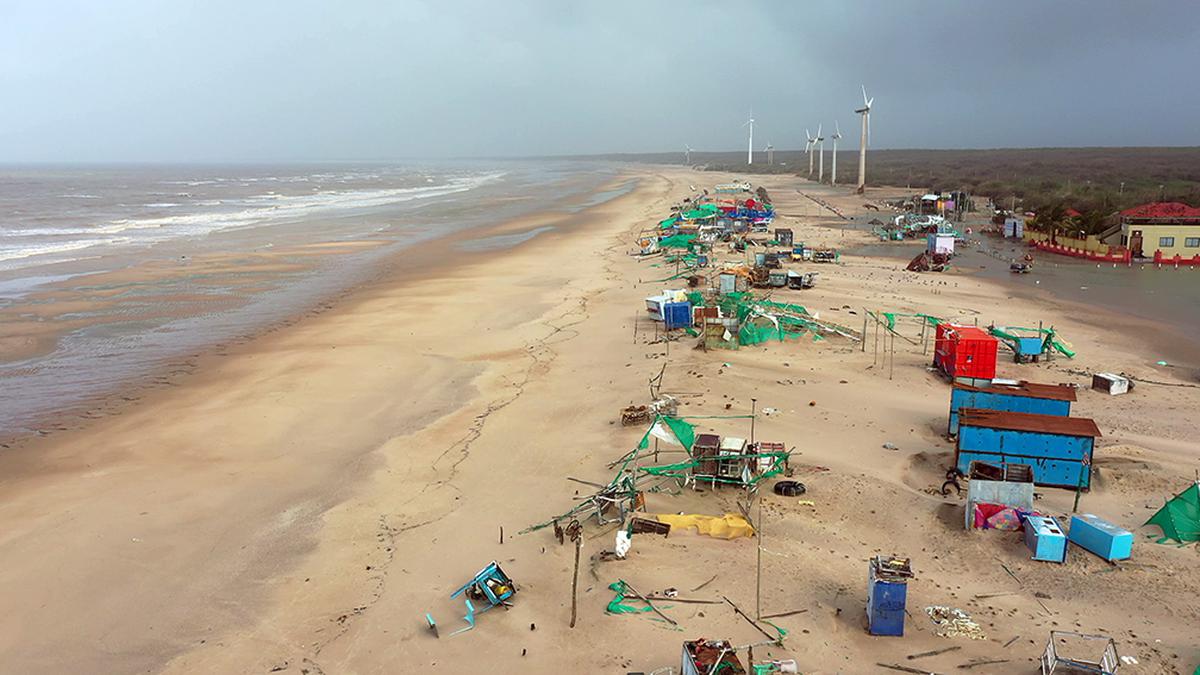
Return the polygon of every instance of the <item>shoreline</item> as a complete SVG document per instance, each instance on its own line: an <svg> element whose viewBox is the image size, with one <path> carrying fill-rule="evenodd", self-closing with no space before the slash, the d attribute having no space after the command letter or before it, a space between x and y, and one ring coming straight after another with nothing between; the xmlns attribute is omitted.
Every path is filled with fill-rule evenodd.
<svg viewBox="0 0 1200 675"><path fill-rule="evenodd" d="M602 197L599 204L629 191L629 178L618 173L582 194L572 193L561 203L500 220L413 241L371 239L318 241L267 254L254 250L210 254L212 265L246 273L246 265L239 259L264 257L258 267L279 268L296 264L288 261L290 256L327 258L342 253L333 249L349 249L352 253L382 247L397 247L371 263L368 272L354 272L360 278L345 285L335 282L298 302L296 309L277 318L238 328L236 334L182 350L141 373L137 373L80 400L28 420L29 430L0 430L0 452L18 449L30 440L75 428L70 422L84 422L119 413L126 405L160 389L179 385L178 376L190 374L198 368L197 361L209 355L226 353L233 346L247 343L325 311L378 284L400 283L417 272L426 273L460 264L469 264L480 256L495 255L545 233L568 220L592 200ZM85 280L113 277L146 278L168 265L167 260L153 259L137 267L84 275ZM42 353L30 353L0 364L16 368L37 367L37 359L52 354L58 347L63 335L50 335L38 339ZM470 246L472 242L498 239L499 245ZM242 308L259 299L249 295L241 298ZM582 198L583 207L572 204ZM86 303L74 302L82 308Z"/></svg>
<svg viewBox="0 0 1200 675"><path fill-rule="evenodd" d="M838 339L776 343L713 354L652 339L642 300L663 285L636 280L660 276L626 255L640 226L652 226L696 177L675 167L638 167L633 192L566 216L561 227L499 252L479 251L462 264L444 265L454 242L443 241L421 257L286 325L207 355L174 386L73 431L35 440L46 456L7 487L0 524L0 588L15 608L0 624L0 653L25 670L208 672L391 672L397 665L450 672L629 672L678 663L679 641L697 635L752 642L758 635L733 614L667 606L686 634L636 616L606 616L607 584L620 576L646 589L697 587L718 571L710 591L753 606L753 576L754 540L722 541L683 532L660 538L637 537L628 562L580 565L580 626L568 630L571 546L558 546L548 533L514 534L568 507L588 489L563 477L605 482L608 462L636 443L644 430L613 422L621 406L646 402L646 380L663 371L686 416L772 408L757 421L760 436L788 443L815 506L768 495L763 611L810 610L778 622L800 639L755 655L803 658L806 672L841 672L893 650L862 631L862 560L882 551L917 556L922 580L910 589L913 607L954 602L995 628L989 640L966 643L960 656L988 656L1014 633L1038 639L1051 621L1024 595L979 604L970 594L995 591L997 558L1055 598L1045 601L1084 631L1109 631L1143 662L1174 663L1190 656L1186 630L1197 611L1177 609L1178 625L1143 626L1139 621L1167 598L1200 591L1200 582L1182 573L1162 576L1141 595L1129 593L1132 576L1147 581L1145 567L1095 578L1108 564L1080 557L1061 569L1030 563L1025 548L988 535L962 537L960 504L925 492L944 480L946 386L926 371L927 356L903 345L893 354L895 379L858 346ZM1103 487L1084 497L1087 510L1130 523L1200 457L1189 422L1172 413L1200 400L1191 390L1141 388L1122 398L1081 391L1077 414L1095 417L1103 429ZM823 273L816 289L786 293L826 319L855 326L861 307L936 313L995 312L999 283L977 277L914 275L895 270L895 260L857 257L834 266L807 266ZM490 559L500 561L522 588L510 611L483 614L475 631L454 641L429 636L422 615L430 611L448 631L461 626L462 603L446 596ZM1001 368L1002 374L1046 382L1082 382L1069 371L1143 352L1132 341L1102 347L1104 334L1037 300L1014 298L1005 313L1059 315L1082 352L1078 360ZM799 239L823 246L864 236L823 228L819 208L783 193L796 179L783 177L768 185ZM649 513L736 513L732 491L647 494ZM1138 559L1167 572L1191 565L1190 552L1138 543ZM943 645L916 615L905 647L915 652ZM612 546L612 532L588 522L583 555ZM1040 508L1057 514L1070 508L1070 493L1048 490ZM741 433L745 421L704 420L700 432ZM497 224L488 234L507 236L544 226L543 221ZM1041 651L1031 638L1013 648L1014 660ZM929 669L948 671L950 662L931 659Z"/></svg>
<svg viewBox="0 0 1200 675"><path fill-rule="evenodd" d="M378 449L397 433L416 434L472 405L480 397L474 381L486 371L484 365L419 354L400 355L406 364L402 402L391 401L372 381L392 379L386 371L360 378L346 398L362 402L338 415L334 400L325 400L323 414L313 421L287 414L288 423L264 436L247 426L255 398L290 380L285 390L305 389L308 377L268 365L271 377L247 388L260 392L226 391L226 373L237 372L261 359L289 360L313 350L303 339L303 351L291 357L298 336L340 323L340 317L360 317L391 324L397 321L385 315L374 320L362 308L382 301L401 303L412 317L440 317L428 304L436 297L414 290L431 284L457 286L456 279L473 268L499 269L524 250L564 238L583 240L597 216L571 212L535 213L425 242L413 256L400 255L367 280L251 337L219 343L203 353L163 366L162 381L113 395L97 417L46 435L18 439L0 454L0 483L7 495L0 509L0 521L11 525L0 538L4 558L27 561L0 572L0 586L39 574L28 564L48 558L25 548L44 545L37 533L56 520L60 529L83 518L92 532L148 526L145 520L128 521L95 504L95 514L69 517L72 503L93 503L89 476L101 477L107 496L133 490L122 502L155 502L159 508L144 508L143 515L153 517L163 508L168 522L148 525L158 538L173 539L174 522L181 517L192 535L208 538L230 526L175 510L176 503L209 502L200 512L237 508L245 519L243 538L255 558L269 565L262 571L235 548L215 557L209 552L202 573L182 571L196 565L171 549L154 551L164 570L174 569L173 578L196 578L184 596L205 604L249 601L267 591L252 579L288 560L298 561L312 551L325 514L361 489L363 481L379 469ZM174 639L163 646L157 639L133 637L147 629L139 620L122 619L124 640L144 642L131 662L115 653L100 660L85 639L81 657L97 671L158 668L187 645ZM542 228L549 222L556 228L501 251L463 252L457 246L464 240ZM21 627L1 632L0 653L35 653L45 627L28 619ZM170 608L159 608L156 621L178 626L167 634L204 636L203 622L215 621L223 612L199 611L196 619ZM108 589L76 587L79 596L101 594L93 603L98 608L124 588L122 604L141 601L142 590L111 578ZM279 433L302 438L315 450L293 458L263 442ZM246 400L250 407L234 406L209 422L203 412L214 395ZM244 452L205 443L202 438L220 439L225 433L204 429L207 424L245 436ZM188 467L185 475L165 475L147 495L140 475L172 466ZM360 429L303 433L303 427L323 428L327 421L357 418ZM264 493L254 482L277 473L293 479ZM158 410L181 406L196 419L170 417L157 424ZM355 345L342 343L343 350L303 356L334 362ZM239 467L222 486L213 471L222 465ZM84 577L59 579L58 585L95 581L90 570ZM154 540L155 536L140 532L123 540L136 543ZM329 378L341 379L336 364L321 364ZM236 584L213 575L212 565L218 565ZM107 538L106 548L122 547L121 538ZM324 398L322 391L304 395L315 404ZM337 471L334 475L312 473L317 466ZM91 438L111 439L92 449ZM94 629L78 629L78 633L95 637ZM145 427L147 423L164 427L159 433ZM209 487L192 497L196 484ZM588 210L604 210L608 200ZM79 559L95 561L95 551ZM358 389L378 393L366 398ZM59 497L46 500L48 489ZM387 344L403 337L384 337ZM14 600L22 593L10 587ZM376 338L374 330L360 336ZM529 311L507 312L518 317Z"/></svg>

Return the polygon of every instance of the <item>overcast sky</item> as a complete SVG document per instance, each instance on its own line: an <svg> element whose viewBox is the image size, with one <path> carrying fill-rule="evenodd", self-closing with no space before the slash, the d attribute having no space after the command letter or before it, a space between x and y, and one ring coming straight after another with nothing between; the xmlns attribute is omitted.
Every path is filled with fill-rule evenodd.
<svg viewBox="0 0 1200 675"><path fill-rule="evenodd" d="M872 148L914 148L1116 145L1200 145L1200 2L979 0L776 2L405 0L200 0L0 1L0 161L223 161L361 159L660 151L745 148L744 121L754 109L756 150L770 140L778 149L802 147L805 128L839 121L850 147L856 145L862 83L873 97Z"/></svg>

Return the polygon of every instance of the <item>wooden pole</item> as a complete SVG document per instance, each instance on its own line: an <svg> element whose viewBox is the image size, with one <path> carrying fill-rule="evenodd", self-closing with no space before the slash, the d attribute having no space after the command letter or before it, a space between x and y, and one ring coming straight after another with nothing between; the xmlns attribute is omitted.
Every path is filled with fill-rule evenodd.
<svg viewBox="0 0 1200 675"><path fill-rule="evenodd" d="M577 586L579 566L580 554L582 546L582 540L581 529L576 529L573 537L575 544L574 567L572 585L572 602L570 628L574 628L577 620Z"/></svg>
<svg viewBox="0 0 1200 675"><path fill-rule="evenodd" d="M873 316L875 323L875 334L873 342L874 356L874 364L878 364L878 343L880 322L877 314Z"/></svg>
<svg viewBox="0 0 1200 675"><path fill-rule="evenodd" d="M1076 488L1072 513L1077 512L1084 480L1085 474L1088 470L1089 466L1086 460L1081 460L1081 466Z"/></svg>
<svg viewBox="0 0 1200 675"><path fill-rule="evenodd" d="M865 354L865 346L867 334L867 312L865 308L863 308L863 323L862 336L861 351Z"/></svg>
<svg viewBox="0 0 1200 675"><path fill-rule="evenodd" d="M894 375L895 344L895 334L893 333L890 340L891 348L891 356L889 376L889 380L892 380Z"/></svg>
<svg viewBox="0 0 1200 675"><path fill-rule="evenodd" d="M761 604L761 569L763 545L762 543L763 533L762 504L762 495L758 493L758 509L756 526L757 550L756 577L756 618L762 619Z"/></svg>

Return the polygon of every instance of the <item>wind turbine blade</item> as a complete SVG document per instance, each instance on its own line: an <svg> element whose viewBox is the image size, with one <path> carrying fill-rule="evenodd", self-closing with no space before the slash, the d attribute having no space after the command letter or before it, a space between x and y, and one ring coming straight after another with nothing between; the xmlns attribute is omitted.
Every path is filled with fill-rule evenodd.
<svg viewBox="0 0 1200 675"><path fill-rule="evenodd" d="M864 102L865 104L869 105L866 92L865 89L865 85L866 84L862 85L862 90Z"/></svg>
<svg viewBox="0 0 1200 675"><path fill-rule="evenodd" d="M867 102L866 106L868 109L872 106L874 98L873 97Z"/></svg>
<svg viewBox="0 0 1200 675"><path fill-rule="evenodd" d="M817 134L817 138L820 138L822 133L822 126L823 125L819 124Z"/></svg>
<svg viewBox="0 0 1200 675"><path fill-rule="evenodd" d="M836 137L840 138L841 134L840 133L840 126L836 120L835 122L835 127Z"/></svg>

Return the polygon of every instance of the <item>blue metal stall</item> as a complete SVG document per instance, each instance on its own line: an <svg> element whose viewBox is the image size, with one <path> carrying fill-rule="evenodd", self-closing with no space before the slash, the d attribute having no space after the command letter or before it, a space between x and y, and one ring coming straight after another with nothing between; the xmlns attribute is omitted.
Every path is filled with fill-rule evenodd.
<svg viewBox="0 0 1200 675"><path fill-rule="evenodd" d="M986 388L955 383L951 393L948 435L952 437L958 434L959 420L959 411L964 408L983 409L1060 416L1069 416L1072 402L1077 401L1074 388L1062 385L1047 385L1022 381L1015 384L994 383Z"/></svg>
<svg viewBox="0 0 1200 675"><path fill-rule="evenodd" d="M1092 419L1002 411L964 408L959 411L959 431L956 449L956 467L965 474L972 460L979 460L996 464L1021 463L1032 466L1035 485L1086 490L1090 488L1091 466L1095 439L1102 435Z"/></svg>

